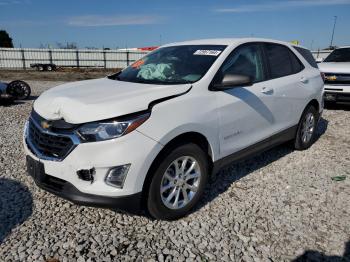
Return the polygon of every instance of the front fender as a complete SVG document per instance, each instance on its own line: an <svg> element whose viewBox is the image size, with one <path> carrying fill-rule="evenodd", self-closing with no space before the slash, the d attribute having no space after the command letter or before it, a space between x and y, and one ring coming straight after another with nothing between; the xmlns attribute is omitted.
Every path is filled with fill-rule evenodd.
<svg viewBox="0 0 350 262"><path fill-rule="evenodd" d="M138 131L158 142L164 146L168 144L172 140L178 136L190 132L195 132L204 136L207 140L211 149L211 154L214 161L218 159L220 150L219 149L219 136L218 132L219 120L217 109L213 98L205 95L198 95L189 93L189 94L172 99L156 105L152 110L151 117L142 125L138 129Z"/></svg>

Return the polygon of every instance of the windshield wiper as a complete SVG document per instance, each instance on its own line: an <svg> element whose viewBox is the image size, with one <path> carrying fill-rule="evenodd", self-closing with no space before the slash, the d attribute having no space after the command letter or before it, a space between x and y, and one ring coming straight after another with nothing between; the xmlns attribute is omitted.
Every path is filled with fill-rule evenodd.
<svg viewBox="0 0 350 262"><path fill-rule="evenodd" d="M138 79L124 79L119 77L119 73L115 74L107 77L110 79L121 81L137 83L150 84L166 85L177 84L189 84L193 82L188 81L178 81L168 80L144 79L136 78Z"/></svg>
<svg viewBox="0 0 350 262"><path fill-rule="evenodd" d="M121 71L114 74L107 76L108 79L117 80L121 80L119 76L121 72Z"/></svg>
<svg viewBox="0 0 350 262"><path fill-rule="evenodd" d="M174 84L188 84L192 83L191 81L181 80L183 81L179 80L177 81L169 80L164 80L163 83Z"/></svg>
<svg viewBox="0 0 350 262"><path fill-rule="evenodd" d="M188 81L182 81L166 80L167 79L162 80L152 79L153 80L147 79L148 80L144 79L140 79L136 82L140 83L155 84L165 85L178 84L189 84L192 82Z"/></svg>

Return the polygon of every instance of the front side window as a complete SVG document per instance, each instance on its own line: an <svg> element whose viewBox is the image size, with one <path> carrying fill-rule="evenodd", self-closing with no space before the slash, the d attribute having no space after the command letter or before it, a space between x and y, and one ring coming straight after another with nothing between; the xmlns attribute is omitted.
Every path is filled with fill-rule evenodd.
<svg viewBox="0 0 350 262"><path fill-rule="evenodd" d="M278 78L300 72L304 67L294 54L285 46L277 44L273 44L267 43L269 44L265 44L266 55L269 62L271 78Z"/></svg>
<svg viewBox="0 0 350 262"><path fill-rule="evenodd" d="M263 57L261 49L258 44L250 44L239 47L235 50L233 52L226 60L220 69L215 78L215 82L220 82L224 75L228 74L249 76L254 83L259 82L265 80L265 73L263 61Z"/></svg>
<svg viewBox="0 0 350 262"><path fill-rule="evenodd" d="M143 58L137 61L113 77L117 80L130 82L156 84L179 84L192 83L197 81L203 77L215 61L226 47L223 45L184 45L182 46L173 46L161 48L147 55Z"/></svg>
<svg viewBox="0 0 350 262"><path fill-rule="evenodd" d="M325 62L350 62L350 48L340 48L342 49L337 49L332 52L324 61Z"/></svg>

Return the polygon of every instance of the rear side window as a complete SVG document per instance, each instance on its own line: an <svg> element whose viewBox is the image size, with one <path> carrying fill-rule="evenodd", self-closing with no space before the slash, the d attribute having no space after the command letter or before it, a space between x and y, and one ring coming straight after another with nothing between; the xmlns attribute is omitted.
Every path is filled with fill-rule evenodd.
<svg viewBox="0 0 350 262"><path fill-rule="evenodd" d="M266 54L270 67L270 73L271 78L277 78L289 75L295 74L301 71L304 67L297 57L293 54L291 50L285 46L278 44L274 44L266 43L265 46Z"/></svg>
<svg viewBox="0 0 350 262"><path fill-rule="evenodd" d="M298 53L300 53L304 58L312 67L317 68L318 68L318 66L312 54L309 50L299 47L295 47L294 45L294 49L296 49Z"/></svg>
<svg viewBox="0 0 350 262"><path fill-rule="evenodd" d="M296 56L295 54L288 49L289 53L290 53L290 57L293 69L293 73L297 73L301 71L305 68L304 66Z"/></svg>

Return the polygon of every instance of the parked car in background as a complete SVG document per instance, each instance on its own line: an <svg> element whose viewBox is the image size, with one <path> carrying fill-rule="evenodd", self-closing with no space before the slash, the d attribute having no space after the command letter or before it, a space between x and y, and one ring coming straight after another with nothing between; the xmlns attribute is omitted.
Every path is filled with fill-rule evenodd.
<svg viewBox="0 0 350 262"><path fill-rule="evenodd" d="M201 199L210 174L215 173L222 167L287 141L293 141L294 149L305 150L313 144L317 124L323 109L323 81L318 69L309 58L310 53L307 49L280 41L250 38L246 39L216 39L191 41L165 45L147 55L122 71L107 78L65 84L46 91L35 101L32 113L25 127L24 140L28 171L38 186L52 193L79 204L106 207L119 207L128 211L145 207L153 217L160 219L176 219L187 214Z"/></svg>
<svg viewBox="0 0 350 262"><path fill-rule="evenodd" d="M323 62L318 64L320 71L324 73L325 77L325 84L324 89L325 93L324 96L325 102L350 103L350 47L343 47L334 50Z"/></svg>

